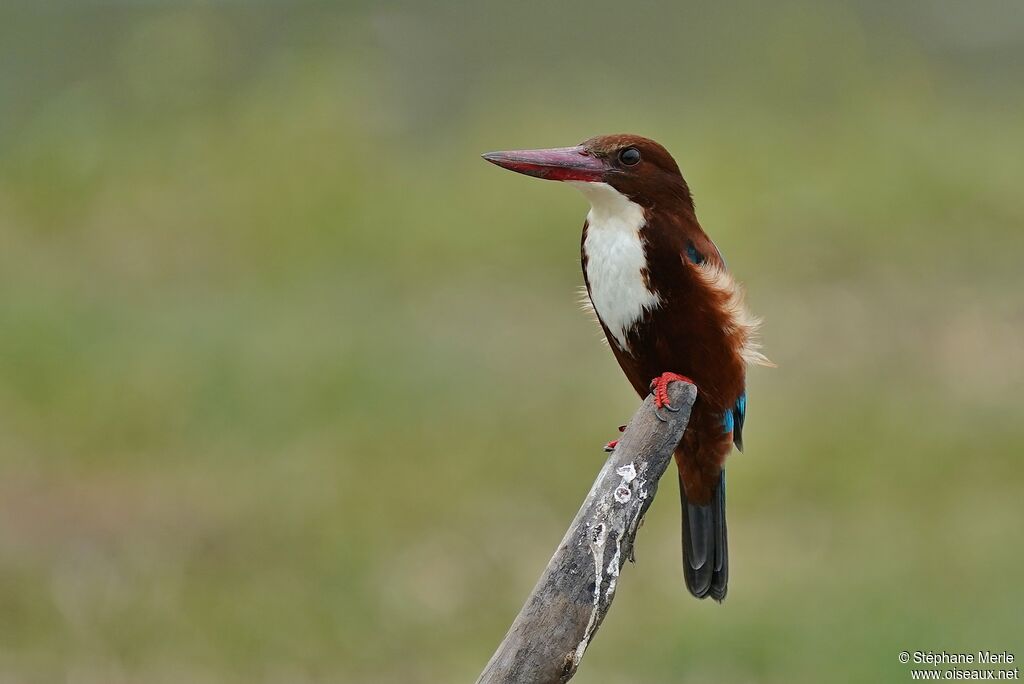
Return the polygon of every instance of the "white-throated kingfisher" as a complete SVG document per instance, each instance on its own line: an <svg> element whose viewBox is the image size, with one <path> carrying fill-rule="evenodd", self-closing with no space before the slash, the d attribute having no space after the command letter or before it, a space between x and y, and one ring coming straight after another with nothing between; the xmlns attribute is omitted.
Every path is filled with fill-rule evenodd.
<svg viewBox="0 0 1024 684"><path fill-rule="evenodd" d="M748 364L772 365L760 352L756 336L759 320L747 313L742 290L727 270L720 253L698 223L690 190L672 156L657 142L635 135L611 135L592 138L574 147L487 153L483 159L518 173L571 184L584 194L591 206L583 227L581 256L587 295L611 348L626 377L642 398L653 390L657 409L671 410L666 387L674 380L693 382L699 391L687 428L674 455L678 467L681 497L684 577L689 590L695 597L723 600L727 592L728 564L724 462L734 443L741 450L746 403L745 370Z"/></svg>

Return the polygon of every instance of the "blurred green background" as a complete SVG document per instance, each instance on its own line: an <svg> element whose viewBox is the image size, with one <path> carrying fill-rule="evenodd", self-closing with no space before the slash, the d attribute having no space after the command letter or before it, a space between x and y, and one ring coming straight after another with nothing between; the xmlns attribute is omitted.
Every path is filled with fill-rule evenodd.
<svg viewBox="0 0 1024 684"><path fill-rule="evenodd" d="M752 370L746 454L733 454L730 473L731 584L724 606L691 600L682 583L675 483L668 483L649 515L612 611L576 677L593 683L909 681L899 650L1009 650L1024 658L1023 499L1024 477L1024 190L1024 10L1019 2L705 2L255 3L5 3L0 12L0 683L420 683L473 681L504 633L603 462L600 448L638 403L577 301L579 230L587 205L574 191L499 171L478 159L484 150L573 144L594 134L627 131L654 136L674 153L695 192L700 218L747 288L777 370Z"/></svg>

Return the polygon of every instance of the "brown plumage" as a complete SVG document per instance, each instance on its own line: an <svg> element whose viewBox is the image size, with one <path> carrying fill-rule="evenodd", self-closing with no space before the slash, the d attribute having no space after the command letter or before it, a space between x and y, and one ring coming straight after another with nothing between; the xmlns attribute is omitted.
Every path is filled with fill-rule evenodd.
<svg viewBox="0 0 1024 684"><path fill-rule="evenodd" d="M699 389L687 429L676 452L683 506L684 568L688 589L698 597L725 598L728 572L723 464L734 442L741 447L745 399L745 370L748 363L770 364L758 350L756 339L757 320L745 311L741 289L728 273L721 255L696 218L690 190L671 155L658 143L633 134L595 137L573 148L485 154L485 159L528 175L573 182L591 201L591 211L582 231L581 258L588 296L612 350L627 379L641 397L648 395L652 380L667 372L688 376Z"/></svg>
<svg viewBox="0 0 1024 684"><path fill-rule="evenodd" d="M628 334L628 352L612 342L611 347L620 367L641 398L649 393L651 380L667 370L692 378L700 392L676 458L689 501L699 504L708 503L717 484L721 467L732 445L732 434L723 432L721 415L734 407L745 386L745 364L742 353L750 335L748 328L735 323L729 300L733 292L717 286L712 274L726 267L719 252L698 223L689 189L673 159L660 144L633 134L597 137L582 144L593 153L608 158L620 149L633 147L641 151L641 164L649 164L651 169L613 179L609 184L644 208L646 223L639 231L647 257L646 282L662 302L658 308L647 312ZM688 242L705 260L698 265L687 259ZM581 249L584 277L588 288L586 251ZM585 243L589 222L584 222L583 239ZM603 321L602 326L608 339L613 339Z"/></svg>

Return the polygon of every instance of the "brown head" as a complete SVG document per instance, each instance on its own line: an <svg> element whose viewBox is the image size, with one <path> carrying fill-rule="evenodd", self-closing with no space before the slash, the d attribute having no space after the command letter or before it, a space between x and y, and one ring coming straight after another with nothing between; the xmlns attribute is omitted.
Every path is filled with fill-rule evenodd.
<svg viewBox="0 0 1024 684"><path fill-rule="evenodd" d="M504 168L523 174L546 179L579 183L602 183L610 186L633 202L644 207L681 202L692 211L692 202L688 187L671 155L657 142L631 133L593 137L574 147L493 152L482 155L484 159Z"/></svg>

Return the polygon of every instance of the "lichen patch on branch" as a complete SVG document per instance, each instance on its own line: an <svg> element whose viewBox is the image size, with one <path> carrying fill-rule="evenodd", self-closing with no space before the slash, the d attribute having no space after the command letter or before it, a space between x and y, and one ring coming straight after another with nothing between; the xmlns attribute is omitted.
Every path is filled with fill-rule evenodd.
<svg viewBox="0 0 1024 684"><path fill-rule="evenodd" d="M580 509L528 600L477 682L485 684L513 684L526 681L542 684L561 684L571 679L611 606L625 559L632 560L636 533L656 494L658 480L671 462L673 452L686 426L696 393L692 384L673 383L669 390L673 404L682 410L663 421L655 415L653 400L648 398L633 418L617 449L609 456Z"/></svg>

